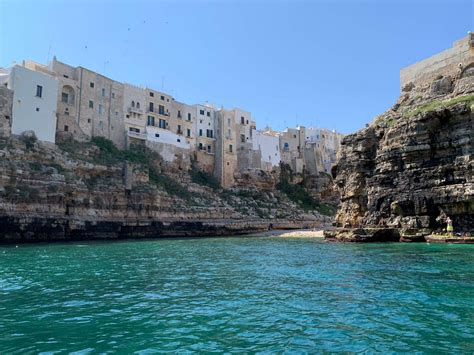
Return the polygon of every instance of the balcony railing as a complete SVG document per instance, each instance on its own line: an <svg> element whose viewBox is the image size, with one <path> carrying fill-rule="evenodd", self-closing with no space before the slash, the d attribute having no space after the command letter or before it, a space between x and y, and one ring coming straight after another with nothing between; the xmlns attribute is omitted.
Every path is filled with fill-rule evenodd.
<svg viewBox="0 0 474 355"><path fill-rule="evenodd" d="M129 137L140 139L146 139L147 135L146 133L141 133L130 131L127 132Z"/></svg>
<svg viewBox="0 0 474 355"><path fill-rule="evenodd" d="M150 109L149 107L146 112L148 113L152 113L158 115L164 116L166 117L170 117L170 114L165 112L163 113L157 112L159 111L155 109L151 110Z"/></svg>
<svg viewBox="0 0 474 355"><path fill-rule="evenodd" d="M133 107L129 106L131 107L128 107L128 112L131 113L143 114L143 110L139 108Z"/></svg>

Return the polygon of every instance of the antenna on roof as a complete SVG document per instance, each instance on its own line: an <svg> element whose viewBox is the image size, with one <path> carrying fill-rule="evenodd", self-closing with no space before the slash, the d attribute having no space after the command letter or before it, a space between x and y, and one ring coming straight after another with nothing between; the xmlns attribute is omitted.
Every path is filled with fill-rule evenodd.
<svg viewBox="0 0 474 355"><path fill-rule="evenodd" d="M51 48L51 44L50 42L48 50L47 59L46 63L49 63L49 60Z"/></svg>

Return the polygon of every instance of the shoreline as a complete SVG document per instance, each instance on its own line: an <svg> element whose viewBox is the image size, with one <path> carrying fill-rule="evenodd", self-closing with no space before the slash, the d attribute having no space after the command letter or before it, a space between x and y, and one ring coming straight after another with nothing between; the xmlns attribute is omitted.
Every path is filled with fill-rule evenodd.
<svg viewBox="0 0 474 355"><path fill-rule="evenodd" d="M322 226L314 229L306 229L284 230L280 230L276 229L257 233L248 234L248 236L263 237L290 237L295 238L299 237L324 239L324 230L328 229Z"/></svg>
<svg viewBox="0 0 474 355"><path fill-rule="evenodd" d="M199 220L165 219L148 221L142 220L127 221L109 220L92 221L79 218L64 218L18 217L0 217L0 245L38 243L91 241L142 240L147 239L225 237L236 236L267 236L294 233L299 230L298 235L303 233L308 234L309 228L320 229L320 236L326 225L318 221L264 220L223 220L217 219ZM274 226L273 230L267 231L270 224Z"/></svg>

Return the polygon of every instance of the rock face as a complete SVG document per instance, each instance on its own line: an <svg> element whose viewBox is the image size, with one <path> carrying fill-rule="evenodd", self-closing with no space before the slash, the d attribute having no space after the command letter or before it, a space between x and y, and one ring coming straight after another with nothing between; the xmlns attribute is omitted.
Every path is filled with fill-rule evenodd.
<svg viewBox="0 0 474 355"><path fill-rule="evenodd" d="M221 235L241 234L265 230L272 224L274 228L286 229L319 226L330 221L329 217L324 216L316 211L304 211L282 193L274 189L274 177L262 177L257 184L253 184L254 179L249 176L244 187L228 190L223 190L211 185L201 176L197 183L188 171L170 167L155 153L148 151L133 158L133 151L122 152L92 143L69 142L60 147L43 143L26 136L0 139L0 242L11 242L98 239Z"/></svg>
<svg viewBox="0 0 474 355"><path fill-rule="evenodd" d="M341 228L362 228L375 227L398 228L401 240L425 240L421 237L446 227L446 216L452 218L455 231L470 232L474 230L474 199L473 158L474 151L473 130L474 76L460 73L458 77L438 78L430 84L416 86L406 85L400 99L394 107L379 117L368 127L344 138L337 163L332 172L341 196L341 204L334 223ZM347 240L348 233L346 229L340 233L342 240Z"/></svg>
<svg viewBox="0 0 474 355"><path fill-rule="evenodd" d="M344 142L339 161L334 170L336 183L342 193L342 204L336 217L337 225L355 227L359 226L385 224L389 226L409 228L435 228L440 226L436 219L440 216L442 212L454 219L454 225L471 230L474 226L472 217L474 212L472 169L473 144L472 139L472 114L470 109L464 105L458 105L452 108L428 112L407 120L401 120L389 129L370 127L346 138Z"/></svg>

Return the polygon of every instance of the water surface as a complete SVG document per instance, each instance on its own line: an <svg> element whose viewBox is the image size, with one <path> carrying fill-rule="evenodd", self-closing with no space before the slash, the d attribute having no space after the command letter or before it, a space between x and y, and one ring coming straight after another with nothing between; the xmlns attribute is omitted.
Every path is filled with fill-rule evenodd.
<svg viewBox="0 0 474 355"><path fill-rule="evenodd" d="M37 245L0 247L0 353L78 352L83 353L112 352L145 354L164 351L289 352L354 351L474 352L474 245L384 244L332 244L309 238L257 238L243 237L125 242Z"/></svg>

